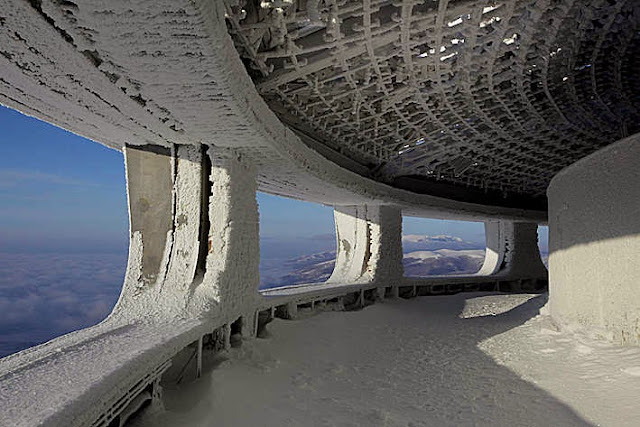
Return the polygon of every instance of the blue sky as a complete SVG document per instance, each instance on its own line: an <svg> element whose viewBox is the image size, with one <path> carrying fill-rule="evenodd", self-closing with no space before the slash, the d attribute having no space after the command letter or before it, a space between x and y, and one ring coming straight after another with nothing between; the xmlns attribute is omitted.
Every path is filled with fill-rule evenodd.
<svg viewBox="0 0 640 427"><path fill-rule="evenodd" d="M111 251L126 251L128 228L123 158L121 153L4 107L0 107L0 129L2 152L0 159L0 240L4 250L21 251L72 250Z"/></svg>

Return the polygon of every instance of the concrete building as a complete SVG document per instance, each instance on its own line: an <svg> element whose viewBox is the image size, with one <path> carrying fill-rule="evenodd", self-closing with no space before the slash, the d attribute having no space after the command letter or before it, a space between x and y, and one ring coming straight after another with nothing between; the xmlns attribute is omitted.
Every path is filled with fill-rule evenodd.
<svg viewBox="0 0 640 427"><path fill-rule="evenodd" d="M125 284L114 312L100 324L0 360L0 387L6 425L112 425L124 420L154 394L159 377L171 371L171 359L194 352L194 370L199 373L202 350L227 346L235 333L253 337L274 316L289 318L317 303L356 308L381 299L473 290L542 291L549 287L552 314L559 324L568 323L596 331L621 344L640 345L640 265L635 258L640 249L639 118L640 3L634 0L577 2L572 0L475 1L199 0L112 1L8 0L0 12L0 103L125 153L131 237ZM337 266L327 283L258 292L259 234L256 195L256 190L335 206ZM479 275L452 278L410 279L402 277L401 215L486 221L487 257ZM537 225L549 223L551 249L549 277L537 250ZM72 388L65 381L70 369L75 373Z"/></svg>

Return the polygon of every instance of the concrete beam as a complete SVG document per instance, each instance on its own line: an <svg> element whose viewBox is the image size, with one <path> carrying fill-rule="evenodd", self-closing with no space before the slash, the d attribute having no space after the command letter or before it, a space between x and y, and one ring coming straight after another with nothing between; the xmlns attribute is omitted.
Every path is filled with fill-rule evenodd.
<svg viewBox="0 0 640 427"><path fill-rule="evenodd" d="M637 257L640 252L640 169L640 135L637 134L603 149L565 169L553 179L548 190L549 203L550 267L550 299L551 313L559 324L577 326L623 344L640 345L640 264Z"/></svg>

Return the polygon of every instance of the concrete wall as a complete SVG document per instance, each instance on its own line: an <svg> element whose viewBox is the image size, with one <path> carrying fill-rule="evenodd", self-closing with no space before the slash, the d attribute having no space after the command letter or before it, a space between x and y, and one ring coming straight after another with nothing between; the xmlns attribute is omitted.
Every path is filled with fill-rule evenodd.
<svg viewBox="0 0 640 427"><path fill-rule="evenodd" d="M640 344L640 263L638 259L640 250L640 135L635 135L605 148L565 169L553 179L549 188L550 288L551 313L558 322L581 326L601 334L621 344Z"/></svg>

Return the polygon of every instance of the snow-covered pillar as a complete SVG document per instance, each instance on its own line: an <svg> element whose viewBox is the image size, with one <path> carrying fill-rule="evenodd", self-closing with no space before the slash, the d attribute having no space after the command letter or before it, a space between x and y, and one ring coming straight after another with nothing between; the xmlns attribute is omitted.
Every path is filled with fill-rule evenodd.
<svg viewBox="0 0 640 427"><path fill-rule="evenodd" d="M243 324L253 323L253 309L258 287L259 242L255 171L250 163L232 150L205 150L203 146L177 145L169 149L158 147L125 147L125 154L131 230L129 262L121 296L110 318L130 320L196 316L200 316L208 312L222 313L231 317L243 317Z"/></svg>
<svg viewBox="0 0 640 427"><path fill-rule="evenodd" d="M233 150L217 149L208 149L212 164L210 180L212 186L209 207L209 217L208 250L205 273L202 284L197 287L195 296L198 301L206 305L202 310L223 312L228 317L242 317L243 334L251 334L255 320L254 305L258 296L260 251L259 244L259 220L256 196L257 185L255 168L249 160Z"/></svg>
<svg viewBox="0 0 640 427"><path fill-rule="evenodd" d="M568 167L555 176L548 188L549 209L550 275L550 304L551 314L559 323L582 327L621 344L640 345L640 264L638 258L640 248L640 133L606 147Z"/></svg>
<svg viewBox="0 0 640 427"><path fill-rule="evenodd" d="M124 149L130 222L130 241L128 266L122 293L111 317L129 319L167 317L184 310L188 302L201 250L200 240L202 216L203 173L203 150L201 146L176 145L170 148L151 146L136 147L128 146Z"/></svg>
<svg viewBox="0 0 640 427"><path fill-rule="evenodd" d="M403 277L401 235L402 220L400 210L389 206L365 205L357 206L334 206L334 216L336 231L337 250L335 267L333 273L329 279L328 283L364 283L376 281L397 281Z"/></svg>
<svg viewBox="0 0 640 427"><path fill-rule="evenodd" d="M402 245L402 215L400 210L391 206L369 206L367 209L367 216L370 233L370 255L367 267L367 271L376 282L388 282L389 285L396 284L404 277Z"/></svg>
<svg viewBox="0 0 640 427"><path fill-rule="evenodd" d="M492 275L512 279L525 279L546 280L548 272L541 259L538 245L537 224L533 223L506 221L485 221L486 248L485 262L477 275Z"/></svg>
<svg viewBox="0 0 640 427"><path fill-rule="evenodd" d="M496 274L499 271L503 263L505 252L505 242L501 228L502 226L500 221L486 221L484 224L485 232L486 246L484 263L481 268L476 274L484 276Z"/></svg>

